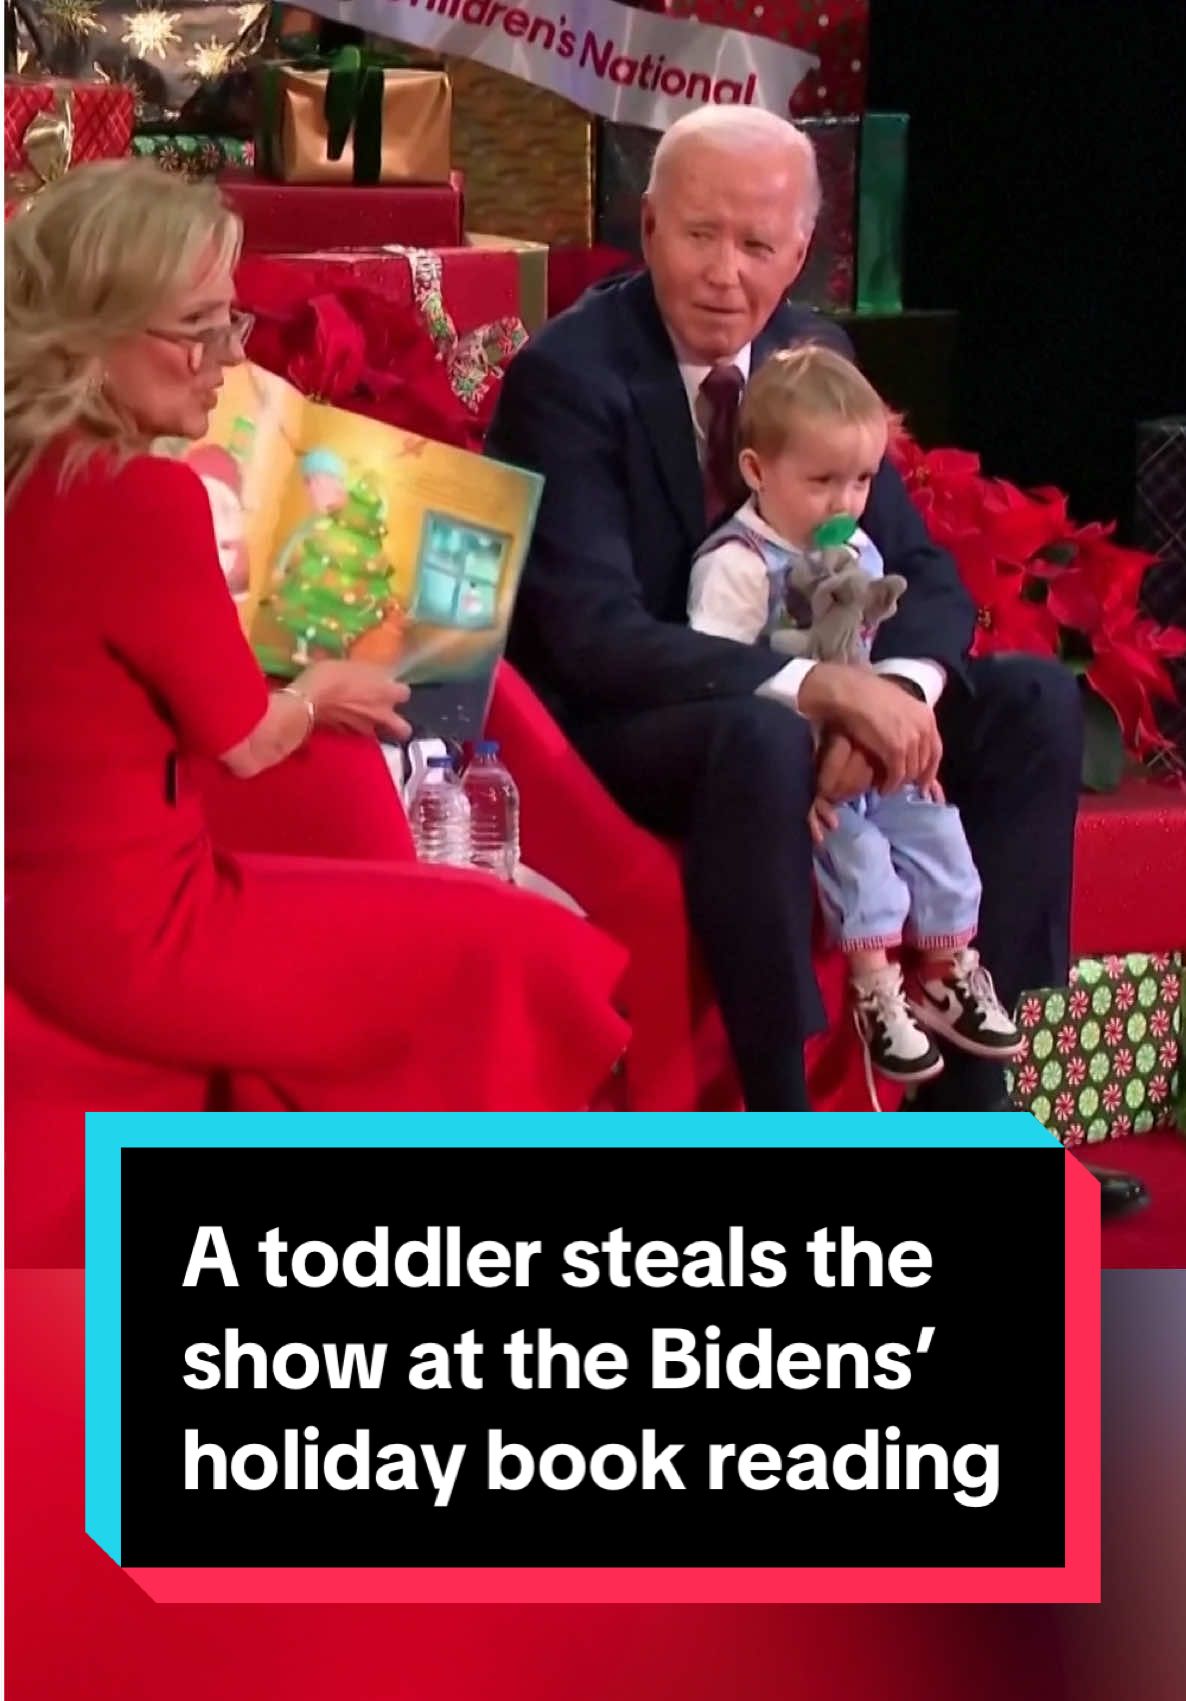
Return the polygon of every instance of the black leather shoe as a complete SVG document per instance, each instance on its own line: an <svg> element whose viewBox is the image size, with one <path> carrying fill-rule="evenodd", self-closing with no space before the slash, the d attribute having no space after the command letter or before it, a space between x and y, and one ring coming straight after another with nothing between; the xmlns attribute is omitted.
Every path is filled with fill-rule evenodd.
<svg viewBox="0 0 1186 1701"><path fill-rule="evenodd" d="M1130 1174L1098 1168L1085 1164L1084 1168L1100 1183L1101 1217L1112 1220L1146 1206L1149 1202L1149 1194L1143 1183L1136 1177ZM934 1108L929 1087L922 1087L903 1101L902 1110L922 1110ZM1015 1108L1006 1095L988 1104L965 1107L983 1111L1002 1112L1011 1111ZM950 1111L958 1107L944 1104L943 1109Z"/></svg>
<svg viewBox="0 0 1186 1701"><path fill-rule="evenodd" d="M1125 1173L1098 1169L1090 1165L1082 1166L1100 1183L1101 1216L1106 1219L1114 1219L1143 1207L1149 1203L1149 1195L1144 1185L1137 1177Z"/></svg>

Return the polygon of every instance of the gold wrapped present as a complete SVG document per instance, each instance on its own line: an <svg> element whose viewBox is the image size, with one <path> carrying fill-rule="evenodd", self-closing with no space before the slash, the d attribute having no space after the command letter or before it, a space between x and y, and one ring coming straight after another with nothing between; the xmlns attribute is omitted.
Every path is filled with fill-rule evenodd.
<svg viewBox="0 0 1186 1701"><path fill-rule="evenodd" d="M550 245L588 245L594 233L594 119L580 107L520 79L459 57L442 58L421 49L400 45L410 64L446 69L454 90L454 165L464 173L466 188L466 223ZM367 38L377 46L380 37Z"/></svg>
<svg viewBox="0 0 1186 1701"><path fill-rule="evenodd" d="M548 247L545 243L491 234L481 234L470 231L464 238L466 247L477 251L508 252L516 257L519 277L519 316L528 331L534 331L544 323L547 317L548 273Z"/></svg>
<svg viewBox="0 0 1186 1701"><path fill-rule="evenodd" d="M588 112L544 90L470 60L451 59L448 66L454 90L454 162L466 177L466 225L553 245L590 243L593 235L594 163L593 119Z"/></svg>
<svg viewBox="0 0 1186 1701"><path fill-rule="evenodd" d="M450 176L452 95L446 73L393 65L348 47L329 59L259 63L257 166L266 175L288 183L344 185L350 183L446 183Z"/></svg>

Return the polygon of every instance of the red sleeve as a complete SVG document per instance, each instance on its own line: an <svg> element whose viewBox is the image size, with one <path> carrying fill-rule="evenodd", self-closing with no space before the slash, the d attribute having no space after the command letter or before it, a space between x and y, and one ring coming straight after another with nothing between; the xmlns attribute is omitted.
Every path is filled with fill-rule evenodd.
<svg viewBox="0 0 1186 1701"><path fill-rule="evenodd" d="M94 541L94 557L102 577L105 638L112 649L163 704L185 750L217 757L241 742L259 722L267 707L267 685L245 637L218 559L210 510L203 487L192 469L162 458L140 457L120 469L105 491L108 522Z"/></svg>

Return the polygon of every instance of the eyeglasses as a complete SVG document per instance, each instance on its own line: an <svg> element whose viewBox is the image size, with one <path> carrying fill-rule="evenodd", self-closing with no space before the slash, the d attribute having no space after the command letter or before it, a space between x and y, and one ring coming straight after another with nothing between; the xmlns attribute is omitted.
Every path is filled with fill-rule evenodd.
<svg viewBox="0 0 1186 1701"><path fill-rule="evenodd" d="M225 351L243 353L255 322L254 314L232 311L226 323L191 331L168 331L147 327L145 334L186 349L189 368L195 374L212 358Z"/></svg>

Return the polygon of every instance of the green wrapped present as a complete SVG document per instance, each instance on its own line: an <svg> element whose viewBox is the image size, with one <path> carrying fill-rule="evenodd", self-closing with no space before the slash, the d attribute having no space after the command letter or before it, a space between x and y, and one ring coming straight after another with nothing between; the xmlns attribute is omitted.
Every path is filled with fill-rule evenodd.
<svg viewBox="0 0 1186 1701"><path fill-rule="evenodd" d="M194 178L214 176L228 168L250 168L254 158L253 142L231 137L183 134L151 134L133 136L132 151L134 156L151 158L164 169Z"/></svg>
<svg viewBox="0 0 1186 1701"><path fill-rule="evenodd" d="M907 172L907 144L908 118L905 114L866 113L861 123L858 209L856 247L856 310L861 313L900 313L903 308L902 272Z"/></svg>
<svg viewBox="0 0 1186 1701"><path fill-rule="evenodd" d="M1026 1040L1026 1051L1010 1072L1010 1092L1016 1108L1029 1111L1065 1144L1091 1143L1174 1124L1183 1087L1182 1017L1183 955L1134 954L1080 959L1074 966L1069 987L1040 989L1021 996L1017 1016Z"/></svg>

